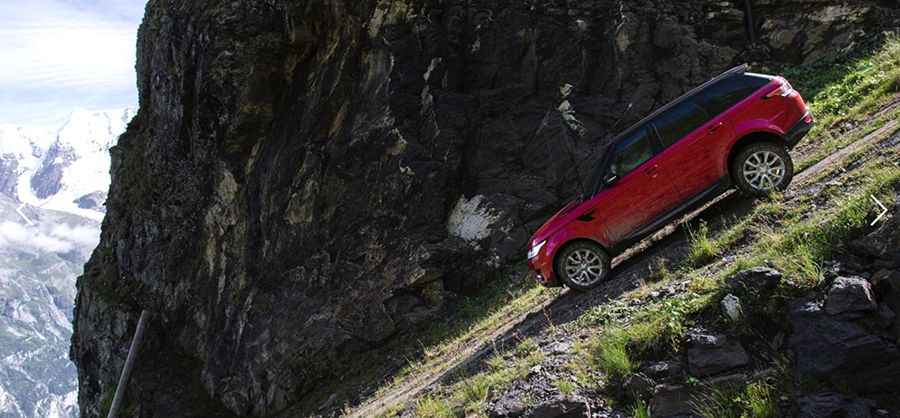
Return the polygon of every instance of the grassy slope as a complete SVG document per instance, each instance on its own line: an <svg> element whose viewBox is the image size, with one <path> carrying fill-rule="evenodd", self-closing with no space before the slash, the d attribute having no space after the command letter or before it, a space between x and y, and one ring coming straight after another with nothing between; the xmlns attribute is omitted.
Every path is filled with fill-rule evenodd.
<svg viewBox="0 0 900 418"><path fill-rule="evenodd" d="M656 283L588 311L570 326L596 328L597 336L578 346L571 368L576 382L559 381L556 385L562 394L584 389L596 389L596 376L601 375L607 381L619 381L632 372L647 352L678 349L685 330L693 318L718 304L724 278L748 266L769 264L785 272L798 285L794 290L815 287L821 279L821 264L830 254L835 244L859 232L871 216L868 194L882 195L900 180L900 171L888 161L899 156L895 154L882 157L851 175L843 192L821 196L803 196L790 199L780 195L755 206L750 214L713 236L704 224L690 229L691 251L686 261L675 271L658 273ZM813 66L769 70L785 75L807 99L817 119L817 125L797 151L803 156L797 162L798 169L808 168L828 155L874 131L900 112L891 110L873 119L873 114L896 98L900 85L900 40L890 39L883 45L846 62L828 62ZM543 358L540 350L528 339L512 350L498 353L488 361L485 370L433 391L415 402L417 417L481 416L488 401ZM440 363L438 359L475 340L504 316L524 312L557 294L536 288L530 288L519 297L503 301L503 306L483 306L490 314L478 315L467 330L434 339L427 350L434 353L413 364L398 379L411 373L426 371ZM764 382L756 382L744 388L727 393L711 389L698 411L705 416L771 416L775 388ZM690 291L630 310L623 301L641 297L655 286L690 278ZM801 210L814 199L827 209L810 214ZM634 407L635 416L644 416L647 407L639 402ZM403 408L398 404L384 415L392 416ZM730 254L729 262L713 261Z"/></svg>

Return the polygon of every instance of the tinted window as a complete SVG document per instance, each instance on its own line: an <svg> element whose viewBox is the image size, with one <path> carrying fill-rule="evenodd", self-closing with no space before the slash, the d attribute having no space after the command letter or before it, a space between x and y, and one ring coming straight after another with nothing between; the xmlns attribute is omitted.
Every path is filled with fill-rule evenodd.
<svg viewBox="0 0 900 418"><path fill-rule="evenodd" d="M697 97L697 103L702 107L713 117L720 114L750 95L770 81L770 80L763 77L744 75L733 75L717 82L700 92Z"/></svg>
<svg viewBox="0 0 900 418"><path fill-rule="evenodd" d="M660 115L653 121L664 147L668 146L679 140L705 123L709 118L708 114L691 100L687 100Z"/></svg>
<svg viewBox="0 0 900 418"><path fill-rule="evenodd" d="M655 152L653 137L647 133L650 131L645 127L641 127L622 141L616 145L614 158L610 168L610 172L620 177L624 176L640 165L654 156Z"/></svg>

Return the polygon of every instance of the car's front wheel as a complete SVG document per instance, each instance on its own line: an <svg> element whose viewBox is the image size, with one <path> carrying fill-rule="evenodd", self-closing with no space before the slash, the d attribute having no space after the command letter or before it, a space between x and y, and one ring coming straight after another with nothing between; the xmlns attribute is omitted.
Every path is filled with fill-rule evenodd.
<svg viewBox="0 0 900 418"><path fill-rule="evenodd" d="M578 290L587 290L595 287L604 281L608 276L610 269L610 260L607 254L599 245L586 241L578 241L564 248L557 259L556 270L560 278L568 287Z"/></svg>
<svg viewBox="0 0 900 418"><path fill-rule="evenodd" d="M793 178L793 164L790 155L784 147L773 143L754 143L741 150L733 162L732 171L737 186L743 193L754 196L763 196L775 191L781 191L787 188Z"/></svg>

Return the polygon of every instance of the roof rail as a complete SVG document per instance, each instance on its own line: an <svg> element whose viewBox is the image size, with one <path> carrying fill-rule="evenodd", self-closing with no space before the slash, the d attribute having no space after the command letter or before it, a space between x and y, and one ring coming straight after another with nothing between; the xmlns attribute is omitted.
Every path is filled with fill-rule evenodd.
<svg viewBox="0 0 900 418"><path fill-rule="evenodd" d="M645 124L660 114L668 110L717 82L734 74L744 74L750 69L749 64L746 63L732 68L724 72L687 92L654 111L614 137L612 143L616 142L639 127Z"/></svg>

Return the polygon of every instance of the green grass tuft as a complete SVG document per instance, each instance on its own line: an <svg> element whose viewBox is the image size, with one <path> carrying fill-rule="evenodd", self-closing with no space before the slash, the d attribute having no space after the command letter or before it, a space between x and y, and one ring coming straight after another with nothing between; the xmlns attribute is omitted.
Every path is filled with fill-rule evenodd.
<svg viewBox="0 0 900 418"><path fill-rule="evenodd" d="M720 247L718 242L710 237L709 229L706 222L701 222L698 228L695 230L689 227L687 229L689 240L690 250L688 258L688 263L695 266L704 264L715 258L720 253Z"/></svg>
<svg viewBox="0 0 900 418"><path fill-rule="evenodd" d="M425 396L416 403L416 416L423 418L453 418L456 416L450 403L446 400L430 396Z"/></svg>
<svg viewBox="0 0 900 418"><path fill-rule="evenodd" d="M636 366L629 355L628 346L630 339L624 328L617 327L609 329L602 333L591 338L584 344L577 347L579 363L575 367L581 369L582 373L576 373L577 376L590 377L590 373L583 373L587 370L596 370L602 373L608 381L619 382L626 376L632 373ZM581 381L582 386L596 386L597 382L587 381Z"/></svg>
<svg viewBox="0 0 900 418"><path fill-rule="evenodd" d="M577 385L572 381L566 378L561 378L554 381L554 386L559 390L562 395L566 396L570 396L574 394L577 389Z"/></svg>

